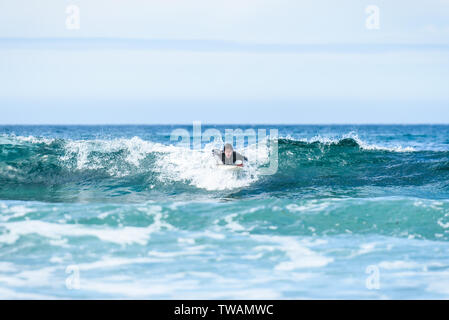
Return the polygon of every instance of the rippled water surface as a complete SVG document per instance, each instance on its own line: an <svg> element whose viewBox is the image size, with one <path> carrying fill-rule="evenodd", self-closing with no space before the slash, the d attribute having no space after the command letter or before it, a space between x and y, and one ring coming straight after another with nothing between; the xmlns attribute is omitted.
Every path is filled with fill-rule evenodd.
<svg viewBox="0 0 449 320"><path fill-rule="evenodd" d="M240 171L218 170L209 151L220 143L204 143L201 151L179 146L169 140L172 130L182 128L192 131L189 126L0 126L0 298L335 298L413 298L449 298L449 126L206 126L202 128L228 129L278 129L278 171L272 175L262 175L262 169L270 151L247 142L238 150L249 158L249 164Z"/></svg>

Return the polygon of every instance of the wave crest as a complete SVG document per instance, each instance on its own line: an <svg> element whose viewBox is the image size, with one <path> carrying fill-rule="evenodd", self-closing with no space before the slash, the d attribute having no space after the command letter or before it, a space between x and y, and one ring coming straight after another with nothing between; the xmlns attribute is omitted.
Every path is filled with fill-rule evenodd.
<svg viewBox="0 0 449 320"><path fill-rule="evenodd" d="M294 188L332 186L336 188L356 187L365 185L382 186L392 186L440 184L448 180L449 151L418 151L407 148L388 148L367 144L352 133L339 139L330 139L318 137L307 140L297 140L287 137L278 139L278 172L271 176L260 176L260 168L269 160L269 151L266 145L259 149L257 145L250 145L239 151L249 158L249 165L239 172L217 170L215 161L210 152L217 145L209 144L201 151L144 140L140 138L104 140L72 140L9 136L5 135L0 136L0 185L0 193L14 193L16 189L25 194L21 187L33 185L37 188L46 187L70 187L74 190L94 189L99 192L113 192L119 194L138 192L157 192L164 194L192 193L196 190L211 191L229 190L235 192L244 188L248 192L288 192Z"/></svg>

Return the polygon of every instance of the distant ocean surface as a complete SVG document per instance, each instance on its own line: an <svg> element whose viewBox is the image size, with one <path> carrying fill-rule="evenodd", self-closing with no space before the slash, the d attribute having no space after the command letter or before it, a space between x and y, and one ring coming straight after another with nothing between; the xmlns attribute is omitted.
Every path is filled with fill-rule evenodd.
<svg viewBox="0 0 449 320"><path fill-rule="evenodd" d="M217 170L209 149L219 145L205 144L203 151L194 151L169 141L172 130L182 128L191 131L190 126L0 126L0 298L45 298L254 299L449 299L449 126L418 126L396 125L298 126L262 125L203 126L203 130L214 127L224 133L226 129L278 129L278 171L273 175L260 175L261 169L254 161L258 150L249 144L238 150L249 158L249 165L240 171Z"/></svg>

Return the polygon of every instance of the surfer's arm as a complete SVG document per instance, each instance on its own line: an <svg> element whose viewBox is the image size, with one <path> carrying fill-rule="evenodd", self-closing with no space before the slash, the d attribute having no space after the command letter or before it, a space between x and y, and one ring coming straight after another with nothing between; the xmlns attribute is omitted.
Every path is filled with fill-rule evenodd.
<svg viewBox="0 0 449 320"><path fill-rule="evenodd" d="M237 152L236 153L236 161L239 160L243 161L241 162L245 161L248 161L247 157L244 156Z"/></svg>
<svg viewBox="0 0 449 320"><path fill-rule="evenodd" d="M213 155L219 157L221 156L222 152L222 151L215 149L213 149L212 152Z"/></svg>
<svg viewBox="0 0 449 320"><path fill-rule="evenodd" d="M212 152L213 157L216 159L217 163L222 163L221 157L222 159L222 151L215 149L213 149Z"/></svg>

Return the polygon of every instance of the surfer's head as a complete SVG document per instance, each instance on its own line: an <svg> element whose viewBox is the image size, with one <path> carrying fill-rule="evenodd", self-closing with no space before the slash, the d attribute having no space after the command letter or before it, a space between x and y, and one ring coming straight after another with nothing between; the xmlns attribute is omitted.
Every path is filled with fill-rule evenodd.
<svg viewBox="0 0 449 320"><path fill-rule="evenodd" d="M231 157L233 152L233 148L231 144L230 143L226 143L224 147L224 151L226 158L230 158Z"/></svg>

